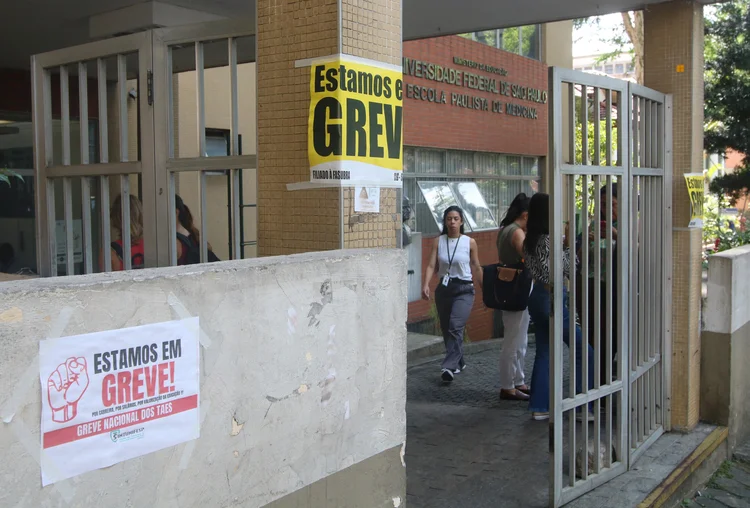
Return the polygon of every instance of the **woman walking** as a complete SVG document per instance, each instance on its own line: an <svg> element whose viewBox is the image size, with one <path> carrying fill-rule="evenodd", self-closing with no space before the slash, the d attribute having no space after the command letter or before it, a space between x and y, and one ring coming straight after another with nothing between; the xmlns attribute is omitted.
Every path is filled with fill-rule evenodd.
<svg viewBox="0 0 750 508"><path fill-rule="evenodd" d="M501 385L500 398L507 400L518 400L525 401L529 400L530 388L525 384L524 363L528 341L529 313L527 308L521 311L501 311L505 338L500 358L500 381ZM514 198L501 225L497 240L497 246L500 263L506 265L520 265L523 261L523 247L528 216L529 199L524 192Z"/></svg>
<svg viewBox="0 0 750 508"><path fill-rule="evenodd" d="M530 199L526 238L524 244L525 261L534 279L534 286L530 296L528 310L531 318L534 322L536 335L536 352L531 383L530 408L534 420L549 420L549 362L551 301L552 283L549 272L550 254L549 221L549 198L547 194L537 193ZM582 393L582 341L580 328L576 325L574 338L576 347L575 371L576 393ZM567 291L563 286L563 304L562 308L563 326L563 341L568 345L570 340L570 317L567 302ZM569 278L570 270L570 253L566 244L563 259L563 267L564 277ZM588 368L588 388L593 387L594 368ZM593 349L586 343L589 365L593 366Z"/></svg>
<svg viewBox="0 0 750 508"><path fill-rule="evenodd" d="M423 290L423 299L430 300L430 283L436 271L436 266L439 280L435 295L436 306L445 344L446 354L441 366L441 378L446 384L454 381L454 376L466 368L463 356L463 342L464 330L473 306L475 293L473 281L475 278L481 289L482 271L479 261L477 245L474 239L464 236L464 213L458 206L451 206L444 212L442 235L435 239L426 272Z"/></svg>

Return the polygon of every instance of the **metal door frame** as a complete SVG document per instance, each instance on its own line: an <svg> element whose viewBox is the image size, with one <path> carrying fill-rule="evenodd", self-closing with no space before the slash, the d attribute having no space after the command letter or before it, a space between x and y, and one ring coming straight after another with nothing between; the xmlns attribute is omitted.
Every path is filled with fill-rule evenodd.
<svg viewBox="0 0 750 508"><path fill-rule="evenodd" d="M107 213L102 213L102 245L109 245L109 176L121 177L124 196L129 193L128 175L139 174L142 178L144 194L154 194L155 171L153 153L153 110L145 93L139 94L141 153L140 160L130 161L128 156L127 83L125 55L134 53L138 54L139 76L139 90L147 90L149 73L152 66L152 49L150 32L143 32L36 55L31 58L36 188L36 217L38 270L42 276L57 276L55 225L56 221L54 179L61 178L63 183L64 217L67 226L72 224L72 177L82 177L82 201L88 205L91 195L91 177L100 176L101 202L106 204ZM97 61L97 72L99 104L100 161L88 161L88 122L81 122L81 164L71 165L70 150L69 65L78 64L80 115L88 118L88 98L87 61ZM117 56L118 96L118 140L120 157L118 161L110 161L108 139L107 106L107 71L105 58ZM51 73L53 69L60 70L61 76L62 163L54 166L53 155ZM93 257L91 235L90 206L82 206L84 272L91 274ZM72 227L67 227L67 274L74 274L73 236ZM157 237L156 224L144 220L144 241L155 246ZM154 266L156 262L155 248L144 251L147 265ZM152 201L143 201L143 215L153 215L155 211ZM123 199L123 217L129 217L129 199ZM110 259L104 255L105 271L111 270ZM123 240L125 250L130 251L130 237ZM130 259L126 255L125 267L129 269Z"/></svg>
<svg viewBox="0 0 750 508"><path fill-rule="evenodd" d="M630 294L630 319L632 331L630 339L629 376L629 456L630 466L666 431L671 430L670 409L671 377L672 253L672 96L632 83L628 87L628 109L631 127L631 172L628 187L638 190L639 198L630 215L633 226L631 231ZM647 217L646 208L663 213L660 218ZM650 288L661 302L654 302ZM651 250L645 256L646 242ZM645 285L645 298L639 298Z"/></svg>
<svg viewBox="0 0 750 508"><path fill-rule="evenodd" d="M563 312L553 312L550 329L550 420L552 439L550 506L557 508L621 474L628 470L627 445L627 416L622 409L627 404L629 383L624 382L628 373L627 355L622 354L628 334L627 303L627 271L622 268L629 265L627 249L617 248L618 262L617 278L620 297L618 301L618 348L621 360L617 364L616 381L588 390L583 382L583 393L575 395L575 385L571 383L571 396L563 397ZM585 182L593 175L606 175L604 180L610 184L615 176L618 180L618 217L628 217L630 199L628 186L623 184L629 176L629 150L622 148L629 146L628 116L618 115L618 166L612 165L610 143L606 161L596 160L591 164L577 164L575 159L576 147L575 84L582 87L582 109L588 112L587 87L593 87L594 91L605 90L608 105L612 105L612 93L619 93L620 109L623 101L629 96L627 82L610 78L554 67L549 70L550 99L549 160L552 181L550 197L551 273L553 284L553 309L563 309L563 225L560 219L564 217L563 196L563 180L582 176ZM576 481L575 463L576 453L576 408L583 408L584 414L589 403L596 403L594 431L601 443L599 406L604 398L608 408L609 430L604 440L616 447L617 455L609 467L599 463L600 472L589 475L583 466L583 479ZM563 485L563 420L565 412L569 412L568 486ZM563 118L562 103L567 99L570 110L568 117L570 161L564 161L563 144ZM572 246L575 244L575 188L571 187L568 196L571 223L568 233ZM587 114L582 116L583 152L587 160ZM571 322L575 327L575 283L569 294ZM618 220L618 238L627 237L629 224ZM612 418L612 400L619 397L618 419ZM570 347L572 380L574 371L575 347ZM584 441L588 443L588 423L581 425ZM583 233L587 238L588 217L582 221ZM589 367L584 359L581 377L586 377ZM562 84L569 83L567 97L563 97ZM589 345L584 332L583 346ZM607 129L607 139L611 139L611 129ZM584 196L584 207L588 207L588 198ZM607 108L607 117L610 118L611 107ZM594 118L599 119L599 107ZM600 185L599 176L593 176ZM582 327L588 326L582 318ZM573 270L570 278L575 281ZM594 358L596 366L600 359ZM588 272L587 258L585 264Z"/></svg>
<svg viewBox="0 0 750 508"><path fill-rule="evenodd" d="M160 235L159 254L160 265L171 266L177 263L175 214L169 211L175 209L175 174L182 172L198 172L200 176L200 231L206 231L206 178L205 171L229 169L230 173L232 248L231 259L241 259L243 249L240 232L242 208L241 183L241 169L257 169L257 158L256 154L240 155L237 39L256 36L255 21L241 18L153 30L154 60L155 101L164 105L154 117L157 134L155 152L157 166L165 169L158 174L158 187L166 190L168 199L158 201L159 227L169 232L168 236ZM230 75L228 86L230 114L230 154L225 157L206 157L205 151L206 141L205 133L204 42L227 40L227 59ZM172 46L194 43L195 50L197 105L196 109L197 121L196 143L199 148L199 156L194 158L175 158L174 141ZM201 234L201 260L207 260L207 235Z"/></svg>
<svg viewBox="0 0 750 508"><path fill-rule="evenodd" d="M234 19L145 31L32 56L32 83L36 188L37 267L42 276L57 276L55 225L56 221L54 179L61 178L63 183L64 218L67 225L66 252L67 274L74 274L72 218L72 177L81 177L82 201L89 204L92 193L92 179L98 177L100 190L103 251L110 244L109 177L120 177L123 197L129 194L129 175L141 175L145 267L176 265L176 234L174 207L174 173L184 171L198 171L201 175L199 210L206 210L204 170L231 169L232 259L239 259L242 255L239 230L241 221L240 168L257 168L256 155L240 155L236 38L255 36L255 21L251 19ZM177 44L194 44L196 49L196 74L198 78L198 146L205 147L205 101L203 85L203 43L227 38L230 74L231 154L226 157L206 157L204 149L197 158L174 158L173 94L171 48ZM61 115L63 127L63 164L53 166L52 97L51 75L53 70L59 70L62 77L68 78L68 66L78 66L81 111L79 116L88 118L88 96L87 63L97 61L100 155L99 161L89 161L84 146L88 144L88 122L81 122L81 164L70 165L70 119L68 79L61 79ZM139 160L128 161L127 80L125 55L138 54ZM120 157L118 161L109 161L106 58L117 57L118 140ZM84 273L94 273L90 206L81 206L84 241ZM123 199L122 214L124 220L130 220L129 199ZM201 257L206 260L207 237L202 234ZM130 252L130 238L125 234L122 250ZM110 257L104 254L104 271L111 271ZM205 213L201 213L201 230L206 231ZM124 269L130 269L130 257L124 256Z"/></svg>

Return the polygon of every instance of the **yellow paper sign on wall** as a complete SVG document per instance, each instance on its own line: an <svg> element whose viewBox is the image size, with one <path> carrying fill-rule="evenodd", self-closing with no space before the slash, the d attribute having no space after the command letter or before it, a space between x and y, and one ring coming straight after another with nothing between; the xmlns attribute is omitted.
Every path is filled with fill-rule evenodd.
<svg viewBox="0 0 750 508"><path fill-rule="evenodd" d="M703 228L703 209L705 190L705 178L703 173L689 173L684 175L685 176L690 202L691 218L688 228Z"/></svg>
<svg viewBox="0 0 750 508"><path fill-rule="evenodd" d="M311 169L311 182L328 183L367 182L371 184L399 184L402 180L403 156L403 115L402 108L403 82L401 70L372 61L338 58L332 61L311 64L310 88L311 98L308 125L308 156Z"/></svg>

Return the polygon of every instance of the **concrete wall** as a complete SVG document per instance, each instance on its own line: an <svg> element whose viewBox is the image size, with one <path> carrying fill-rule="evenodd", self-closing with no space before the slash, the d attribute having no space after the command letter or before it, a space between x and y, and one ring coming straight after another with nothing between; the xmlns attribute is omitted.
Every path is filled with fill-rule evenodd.
<svg viewBox="0 0 750 508"><path fill-rule="evenodd" d="M708 290L704 330L702 334L701 381L701 418L710 422L727 426L729 430L729 446L733 448L750 437L750 370L747 366L750 361L750 287L747 283L750 278L750 245L712 255L709 259Z"/></svg>
<svg viewBox="0 0 750 508"><path fill-rule="evenodd" d="M4 487L0 492L0 507L91 506L106 497L108 506L209 507L257 507L272 503L275 508L403 506L405 495L405 469L401 463L405 437L406 343L406 265L404 251L390 250L321 253L119 273L0 283L0 292L0 400L0 473ZM194 441L86 474L42 489L40 475L40 389L37 357L40 339L155 323L196 315L201 319L201 437Z"/></svg>

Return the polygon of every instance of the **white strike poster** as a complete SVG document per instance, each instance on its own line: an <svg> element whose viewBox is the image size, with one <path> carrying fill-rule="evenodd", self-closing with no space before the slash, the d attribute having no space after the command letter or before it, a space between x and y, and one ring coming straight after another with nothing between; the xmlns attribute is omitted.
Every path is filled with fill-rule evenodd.
<svg viewBox="0 0 750 508"><path fill-rule="evenodd" d="M43 486L198 438L200 433L199 405L199 323L197 318L182 320L41 341L39 357L42 402L41 421L41 470Z"/></svg>

